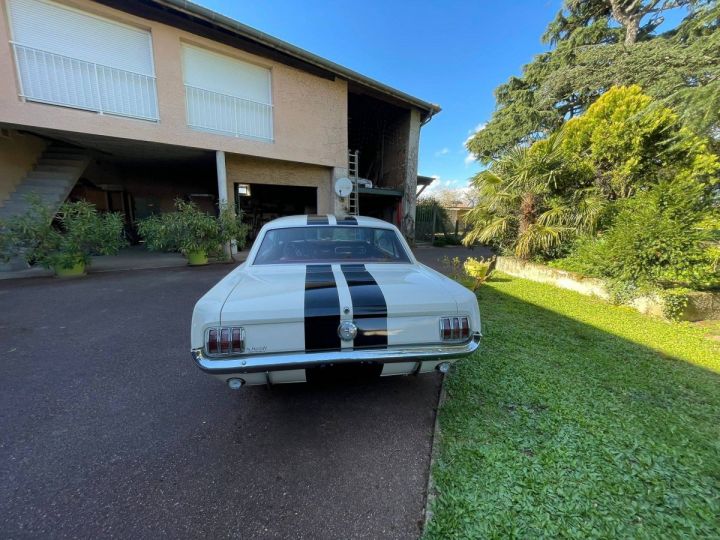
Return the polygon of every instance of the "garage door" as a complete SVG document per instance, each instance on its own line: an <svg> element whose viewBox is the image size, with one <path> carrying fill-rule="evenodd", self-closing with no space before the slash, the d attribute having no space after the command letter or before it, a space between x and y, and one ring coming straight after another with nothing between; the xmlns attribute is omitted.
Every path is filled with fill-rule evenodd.
<svg viewBox="0 0 720 540"><path fill-rule="evenodd" d="M8 0L13 47L20 77L21 95L28 100L96 111L111 114L154 120L158 117L151 34L147 31L51 2L36 0Z"/></svg>

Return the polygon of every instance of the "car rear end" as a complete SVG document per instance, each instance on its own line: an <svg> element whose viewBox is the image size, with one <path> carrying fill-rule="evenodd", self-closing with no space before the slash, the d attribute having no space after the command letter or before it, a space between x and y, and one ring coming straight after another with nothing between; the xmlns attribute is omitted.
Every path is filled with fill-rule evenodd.
<svg viewBox="0 0 720 540"><path fill-rule="evenodd" d="M349 366L382 376L430 372L477 350L480 337L480 314L474 294L453 281L416 262L395 229L383 222L382 226L395 235L403 256L389 261L372 259L372 243L365 248L364 261L346 255L361 244L343 241L333 244L333 235L343 238L358 232L322 230L331 240L311 243L313 260L299 261L308 247L301 242L288 248L296 234L287 232L274 248L278 257L265 264L256 264L262 233L246 264L232 273L236 275L215 287L199 301L193 319L192 347L193 357L200 368L235 386L313 381L321 374L348 371ZM335 249L328 259L318 260L318 253L325 254L327 244ZM381 253L393 251L380 237ZM372 232L372 239L384 235Z"/></svg>

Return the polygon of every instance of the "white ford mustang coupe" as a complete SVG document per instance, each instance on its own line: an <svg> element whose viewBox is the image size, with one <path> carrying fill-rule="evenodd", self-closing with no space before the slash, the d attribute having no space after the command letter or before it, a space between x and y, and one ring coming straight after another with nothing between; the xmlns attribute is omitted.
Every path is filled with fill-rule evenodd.
<svg viewBox="0 0 720 540"><path fill-rule="evenodd" d="M191 332L192 356L200 369L226 382L233 390L245 385L288 383L321 380L334 373L373 375L403 375L447 370L450 362L473 353L479 345L481 324L477 299L471 291L417 261L396 226L377 219L364 217L304 216L278 218L262 227L245 263L233 270L198 301L193 312Z"/></svg>

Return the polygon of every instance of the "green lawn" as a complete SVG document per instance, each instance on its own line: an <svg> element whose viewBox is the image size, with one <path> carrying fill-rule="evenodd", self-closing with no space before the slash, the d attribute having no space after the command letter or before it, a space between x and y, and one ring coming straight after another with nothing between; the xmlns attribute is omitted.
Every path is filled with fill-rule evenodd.
<svg viewBox="0 0 720 540"><path fill-rule="evenodd" d="M427 538L590 537L618 538L720 537L720 343L704 337L703 329L689 325L656 321L627 309L557 288L518 279L499 277L478 292L485 333L480 353L458 364L446 381L447 398L441 409L439 455L432 472L436 493L426 534Z"/></svg>

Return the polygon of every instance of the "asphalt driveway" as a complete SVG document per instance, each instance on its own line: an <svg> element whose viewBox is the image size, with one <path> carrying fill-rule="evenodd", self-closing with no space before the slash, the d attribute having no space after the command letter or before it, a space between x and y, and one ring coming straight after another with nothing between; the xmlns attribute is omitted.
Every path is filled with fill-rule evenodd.
<svg viewBox="0 0 720 540"><path fill-rule="evenodd" d="M432 432L440 380L437 375L383 379L377 382L318 387L303 385L246 388L236 393L197 370L188 355L190 314L195 301L231 267L222 265L195 269L183 268L99 274L72 281L41 278L0 282L0 533L3 538L40 537L143 537L414 538L420 533Z"/></svg>

